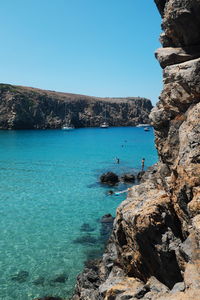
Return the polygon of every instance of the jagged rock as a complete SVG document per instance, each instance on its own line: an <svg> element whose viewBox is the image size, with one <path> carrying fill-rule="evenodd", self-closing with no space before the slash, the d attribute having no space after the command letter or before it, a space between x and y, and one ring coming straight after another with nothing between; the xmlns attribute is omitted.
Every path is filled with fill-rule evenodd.
<svg viewBox="0 0 200 300"><path fill-rule="evenodd" d="M184 261L188 262L192 260L192 241L190 237L190 235L184 242L179 245L179 251L182 256L183 256L184 260Z"/></svg>
<svg viewBox="0 0 200 300"><path fill-rule="evenodd" d="M166 3L168 0L155 0L155 2L160 13L163 18L164 12L164 10Z"/></svg>
<svg viewBox="0 0 200 300"><path fill-rule="evenodd" d="M85 268L81 274L77 277L77 280L75 292L74 297L73 295L72 300L81 299L90 300L97 300L98 298L98 293L96 290L100 284L101 277L100 279L99 274L99 266L100 262L99 260L95 260L91 262L90 263L89 268Z"/></svg>
<svg viewBox="0 0 200 300"><path fill-rule="evenodd" d="M121 176L121 180L124 182L131 183L135 182L135 175L134 174L130 174L126 173L128 174L124 174Z"/></svg>
<svg viewBox="0 0 200 300"><path fill-rule="evenodd" d="M161 10L164 11L162 26L166 37L170 42L170 46L174 47L195 45L199 45L200 38L200 34L199 30L200 26L200 22L199 18L200 12L200 4L198 0L169 0L165 1L161 0L156 0L156 3L161 6L161 4L165 8Z"/></svg>
<svg viewBox="0 0 200 300"><path fill-rule="evenodd" d="M0 84L0 129L34 129L57 128L61 128L64 124L69 123L77 127L99 127L105 119L105 107L106 105L107 119L109 126L134 126L140 123L149 123L149 119L148 117L152 107L151 101L147 99L134 97L128 98L101 98L70 94L32 88L2 84ZM123 118L125 114L127 117Z"/></svg>
<svg viewBox="0 0 200 300"><path fill-rule="evenodd" d="M162 294L160 293L164 294L169 292L169 289L157 279L153 276L151 276L147 282L146 284L149 286L150 290L150 292L155 294L157 293ZM150 295L149 293L148 295Z"/></svg>
<svg viewBox="0 0 200 300"><path fill-rule="evenodd" d="M119 178L118 175L114 174L116 173L110 172L109 172L102 174L100 177L101 184L102 183L112 185L113 185L119 182Z"/></svg>
<svg viewBox="0 0 200 300"><path fill-rule="evenodd" d="M145 173L145 171L140 171L137 175L137 179L140 180L141 180L143 176Z"/></svg>
<svg viewBox="0 0 200 300"><path fill-rule="evenodd" d="M114 218L111 214L106 214L101 218L100 222L103 223L109 223L113 224Z"/></svg>
<svg viewBox="0 0 200 300"><path fill-rule="evenodd" d="M155 55L159 62L162 68L164 68L167 66L178 64L184 62L198 58L200 55L200 46L190 46L192 47L176 48L171 47L159 48L155 53Z"/></svg>
<svg viewBox="0 0 200 300"><path fill-rule="evenodd" d="M180 282L176 283L171 291L171 293L182 292L185 290L185 286L184 282Z"/></svg>

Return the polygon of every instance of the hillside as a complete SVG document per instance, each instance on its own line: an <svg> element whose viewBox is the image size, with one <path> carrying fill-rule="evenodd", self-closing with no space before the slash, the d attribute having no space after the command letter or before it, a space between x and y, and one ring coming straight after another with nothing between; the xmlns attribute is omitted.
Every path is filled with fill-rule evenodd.
<svg viewBox="0 0 200 300"><path fill-rule="evenodd" d="M149 119L148 116L152 108L151 100L137 97L119 98L102 98L66 93L38 89L29 87L17 86L5 84L0 84L0 129L37 129L60 128L66 123L70 123L77 127L99 127L102 122L106 119L110 126L134 126L140 123L148 123Z"/></svg>

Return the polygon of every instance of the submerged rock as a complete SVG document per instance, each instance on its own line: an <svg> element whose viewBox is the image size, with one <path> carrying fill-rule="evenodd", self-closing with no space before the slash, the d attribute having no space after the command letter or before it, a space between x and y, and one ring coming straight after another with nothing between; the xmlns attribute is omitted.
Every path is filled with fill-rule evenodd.
<svg viewBox="0 0 200 300"><path fill-rule="evenodd" d="M23 271L20 271L16 274L11 277L12 282L13 281L16 281L20 283L21 283L25 282L28 278L29 276L29 272L25 271L21 270Z"/></svg>
<svg viewBox="0 0 200 300"><path fill-rule="evenodd" d="M114 217L110 214L106 214L101 218L100 222L103 223L113 223L114 219Z"/></svg>
<svg viewBox="0 0 200 300"><path fill-rule="evenodd" d="M101 247L97 248L99 249L91 249L86 252L85 251L86 257L86 262L89 261L96 259L101 257L103 253L103 249L105 248Z"/></svg>
<svg viewBox="0 0 200 300"><path fill-rule="evenodd" d="M107 172L107 173L102 174L100 177L101 184L102 183L110 185L114 185L119 182L119 178L118 175L114 174L116 173L111 172Z"/></svg>
<svg viewBox="0 0 200 300"><path fill-rule="evenodd" d="M42 276L40 276L34 280L33 283L35 285L44 285L45 281L45 278Z"/></svg>
<svg viewBox="0 0 200 300"><path fill-rule="evenodd" d="M56 277L50 280L50 285L53 285L57 283L65 283L68 279L68 275L65 273L63 273L56 276Z"/></svg>
<svg viewBox="0 0 200 300"><path fill-rule="evenodd" d="M87 232L91 232L95 230L95 229L91 227L89 223L83 223L81 226L80 231Z"/></svg>
<svg viewBox="0 0 200 300"><path fill-rule="evenodd" d="M90 244L95 244L99 241L97 239L92 236L88 234L83 236L78 237L72 241L74 242L72 243L87 244L85 245Z"/></svg>

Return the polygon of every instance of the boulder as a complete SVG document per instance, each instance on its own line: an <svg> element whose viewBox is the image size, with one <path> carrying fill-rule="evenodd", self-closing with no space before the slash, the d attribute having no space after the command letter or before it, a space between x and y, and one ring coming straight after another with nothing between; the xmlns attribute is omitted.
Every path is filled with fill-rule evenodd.
<svg viewBox="0 0 200 300"><path fill-rule="evenodd" d="M142 179L142 177L145 173L145 171L140 171L137 175L137 179L140 180Z"/></svg>
<svg viewBox="0 0 200 300"><path fill-rule="evenodd" d="M134 183L135 181L135 175L133 174L126 173L128 174L124 174L121 176L121 180L124 182L130 183Z"/></svg>
<svg viewBox="0 0 200 300"><path fill-rule="evenodd" d="M109 172L102 174L100 177L101 184L102 183L112 185L113 185L119 182L119 178L118 175L114 174L116 173L110 172Z"/></svg>

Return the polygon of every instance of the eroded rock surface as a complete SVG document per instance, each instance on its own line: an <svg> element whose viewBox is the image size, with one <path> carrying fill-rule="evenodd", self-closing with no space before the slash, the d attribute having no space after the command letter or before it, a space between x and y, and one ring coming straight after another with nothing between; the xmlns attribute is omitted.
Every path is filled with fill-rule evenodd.
<svg viewBox="0 0 200 300"><path fill-rule="evenodd" d="M26 87L0 84L0 129L33 129L60 128L65 124L72 125L75 127L98 127L106 120L109 124L109 126L134 126L140 123L149 123L149 114L152 108L151 101L147 99L134 97L132 98L101 98L50 91Z"/></svg>
<svg viewBox="0 0 200 300"><path fill-rule="evenodd" d="M163 69L164 87L157 105L151 113L151 117L155 131L156 141L160 161L143 176L140 185L134 186L128 194L127 199L121 204L117 210L112 237L106 253L99 265L98 270L99 281L98 287L94 288L95 299L118 300L132 299L165 300L196 300L200 299L200 51L200 0L154 0L163 18L162 27L164 31L161 35L161 41L164 48L158 50L157 57ZM89 299L81 293L80 285L75 299L82 300Z"/></svg>

